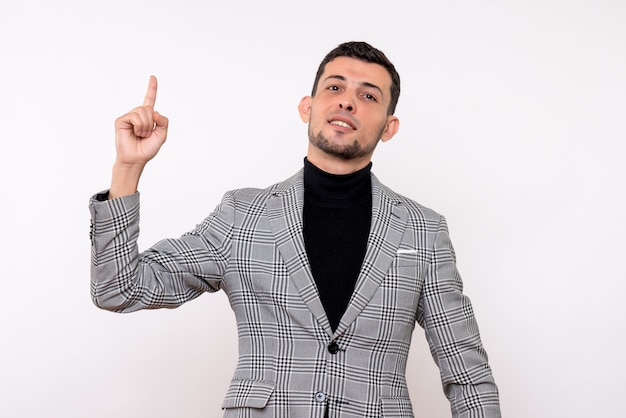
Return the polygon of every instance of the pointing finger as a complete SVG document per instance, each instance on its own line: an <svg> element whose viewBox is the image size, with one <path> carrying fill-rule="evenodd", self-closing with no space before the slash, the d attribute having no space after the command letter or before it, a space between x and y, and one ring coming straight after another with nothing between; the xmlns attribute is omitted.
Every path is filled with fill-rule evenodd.
<svg viewBox="0 0 626 418"><path fill-rule="evenodd" d="M143 105L146 106L154 107L156 101L157 91L157 81L156 77L151 75L149 81L148 89L146 95L144 99Z"/></svg>

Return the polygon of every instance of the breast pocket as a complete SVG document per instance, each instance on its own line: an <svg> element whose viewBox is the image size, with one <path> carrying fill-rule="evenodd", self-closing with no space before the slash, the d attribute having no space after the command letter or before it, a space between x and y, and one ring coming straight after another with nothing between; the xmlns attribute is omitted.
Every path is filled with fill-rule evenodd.
<svg viewBox="0 0 626 418"><path fill-rule="evenodd" d="M428 263L428 257L427 253L424 249L420 248L415 249L409 248L398 248L396 256L394 260L393 259L394 264L401 266L414 265L420 263Z"/></svg>
<svg viewBox="0 0 626 418"><path fill-rule="evenodd" d="M410 325L415 321L415 317L419 300L423 285L425 273L427 266L419 256L419 254L399 252L393 260L379 289L379 303L385 305L393 305L395 308L395 315L392 319L395 321L405 322ZM374 302L377 301L375 297Z"/></svg>
<svg viewBox="0 0 626 418"><path fill-rule="evenodd" d="M399 250L396 256L392 261L391 265L388 272L388 276L393 280L397 280L414 288L414 290L419 291L421 287L428 264L420 254L406 250L405 251Z"/></svg>

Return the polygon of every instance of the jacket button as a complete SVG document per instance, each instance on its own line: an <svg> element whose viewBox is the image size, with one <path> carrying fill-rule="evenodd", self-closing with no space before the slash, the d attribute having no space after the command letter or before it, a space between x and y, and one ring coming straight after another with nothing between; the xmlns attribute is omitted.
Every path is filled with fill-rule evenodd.
<svg viewBox="0 0 626 418"><path fill-rule="evenodd" d="M320 391L316 393L315 394L315 400L320 403L324 402L326 400L326 396L324 392Z"/></svg>
<svg viewBox="0 0 626 418"><path fill-rule="evenodd" d="M331 354L335 354L339 351L339 347L337 343L334 341L327 346L328 350Z"/></svg>

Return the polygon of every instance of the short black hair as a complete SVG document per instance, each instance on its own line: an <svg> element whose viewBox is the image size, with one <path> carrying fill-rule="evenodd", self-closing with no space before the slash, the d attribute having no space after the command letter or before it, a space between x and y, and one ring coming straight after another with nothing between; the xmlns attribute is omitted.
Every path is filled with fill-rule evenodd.
<svg viewBox="0 0 626 418"><path fill-rule="evenodd" d="M391 99L388 111L389 116L394 114L400 93L400 77L394 66L389 60L384 53L365 42L355 41L342 43L328 53L319 65L312 89L312 96L315 96L318 83L325 69L326 64L338 57L347 57L354 58L369 63L379 64L387 70L391 77L392 82L391 87Z"/></svg>

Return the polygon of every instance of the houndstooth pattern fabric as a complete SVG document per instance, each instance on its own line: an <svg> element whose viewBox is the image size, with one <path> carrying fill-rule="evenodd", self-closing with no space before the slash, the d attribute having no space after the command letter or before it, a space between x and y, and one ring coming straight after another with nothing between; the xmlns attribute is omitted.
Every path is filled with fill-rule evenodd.
<svg viewBox="0 0 626 418"><path fill-rule="evenodd" d="M206 292L223 290L228 296L238 327L239 360L223 404L224 417L334 417L339 418L414 417L404 374L415 323L423 327L432 355L440 370L444 392L449 399L453 418L500 418L498 395L469 299L464 295L444 217L386 188L372 174L373 208L367 252L350 303L336 331L332 331L323 309L307 259L302 231L303 181L302 170L289 179L265 189L241 189L228 192L214 211L191 231L176 239L166 239L140 254L136 245L139 232L139 194L105 201L90 200L92 253L91 294L97 307L118 312L129 312L141 309L174 308Z"/></svg>

